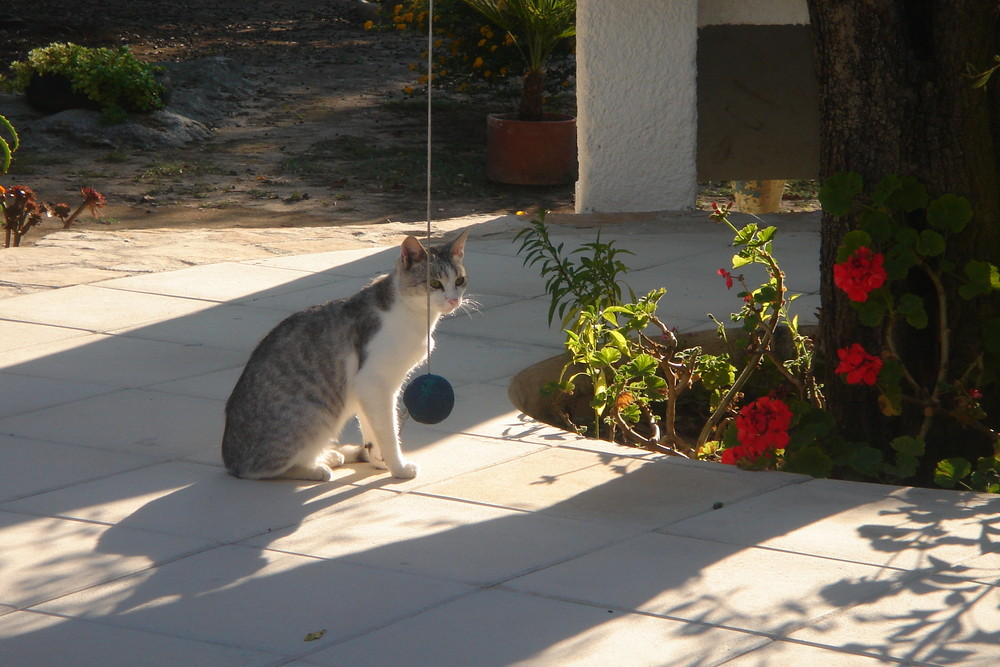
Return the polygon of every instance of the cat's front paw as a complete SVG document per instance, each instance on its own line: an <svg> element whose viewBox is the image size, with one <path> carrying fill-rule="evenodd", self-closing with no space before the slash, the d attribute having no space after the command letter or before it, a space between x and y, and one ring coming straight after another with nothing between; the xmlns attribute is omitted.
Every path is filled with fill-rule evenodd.
<svg viewBox="0 0 1000 667"><path fill-rule="evenodd" d="M394 478L403 479L411 479L416 477L418 472L418 466L413 463L404 461L399 467L398 469L391 470L391 473Z"/></svg>

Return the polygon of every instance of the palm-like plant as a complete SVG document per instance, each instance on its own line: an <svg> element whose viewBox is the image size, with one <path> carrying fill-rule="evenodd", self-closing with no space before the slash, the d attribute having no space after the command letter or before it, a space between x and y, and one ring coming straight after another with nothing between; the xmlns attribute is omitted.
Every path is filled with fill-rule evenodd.
<svg viewBox="0 0 1000 667"><path fill-rule="evenodd" d="M519 120L543 120L543 99L546 64L554 49L562 40L575 35L576 0L462 0L490 22L510 34L525 61L526 67L519 110Z"/></svg>

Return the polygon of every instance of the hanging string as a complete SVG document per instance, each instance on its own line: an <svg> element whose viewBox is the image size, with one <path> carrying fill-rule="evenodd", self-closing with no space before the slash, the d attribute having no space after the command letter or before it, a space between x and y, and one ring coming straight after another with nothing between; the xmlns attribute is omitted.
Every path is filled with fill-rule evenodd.
<svg viewBox="0 0 1000 667"><path fill-rule="evenodd" d="M428 0L428 33L427 56L427 122L426 135L427 139L426 154L426 241L429 250L431 239L432 196L432 109L433 49L434 35L433 31L434 1ZM426 266L427 304L427 354L425 362L426 373L430 375L431 339L431 295L430 282L431 278L430 259L428 254Z"/></svg>

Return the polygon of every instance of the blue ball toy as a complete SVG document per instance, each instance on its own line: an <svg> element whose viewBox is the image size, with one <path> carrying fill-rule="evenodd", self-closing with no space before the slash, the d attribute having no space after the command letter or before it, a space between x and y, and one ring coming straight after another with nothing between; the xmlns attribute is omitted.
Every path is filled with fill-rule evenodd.
<svg viewBox="0 0 1000 667"><path fill-rule="evenodd" d="M446 379L438 375L427 373L416 378L405 389L403 395L403 402L409 414L415 421L425 424L435 424L441 422L449 416L454 406L455 398L453 388Z"/></svg>

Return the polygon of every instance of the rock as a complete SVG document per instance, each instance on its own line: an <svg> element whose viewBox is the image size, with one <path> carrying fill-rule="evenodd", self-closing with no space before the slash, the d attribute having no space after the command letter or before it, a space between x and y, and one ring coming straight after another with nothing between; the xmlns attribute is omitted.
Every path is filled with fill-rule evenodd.
<svg viewBox="0 0 1000 667"><path fill-rule="evenodd" d="M240 106L252 92L253 84L244 74L243 68L233 60L219 56L163 65L172 90L167 108L147 113L130 115L127 123L105 126L98 111L83 109L68 109L33 121L18 128L32 136L32 141L54 148L66 142L80 146L147 149L181 147L187 144L204 141L211 136L212 128L223 124Z"/></svg>
<svg viewBox="0 0 1000 667"><path fill-rule="evenodd" d="M210 129L200 122L169 110L156 111L133 118L129 122L118 125L106 125L102 123L100 112L80 109L73 109L44 117L31 124L29 130L83 146L129 147L145 149L173 147L180 147L193 142L206 140L211 134Z"/></svg>

